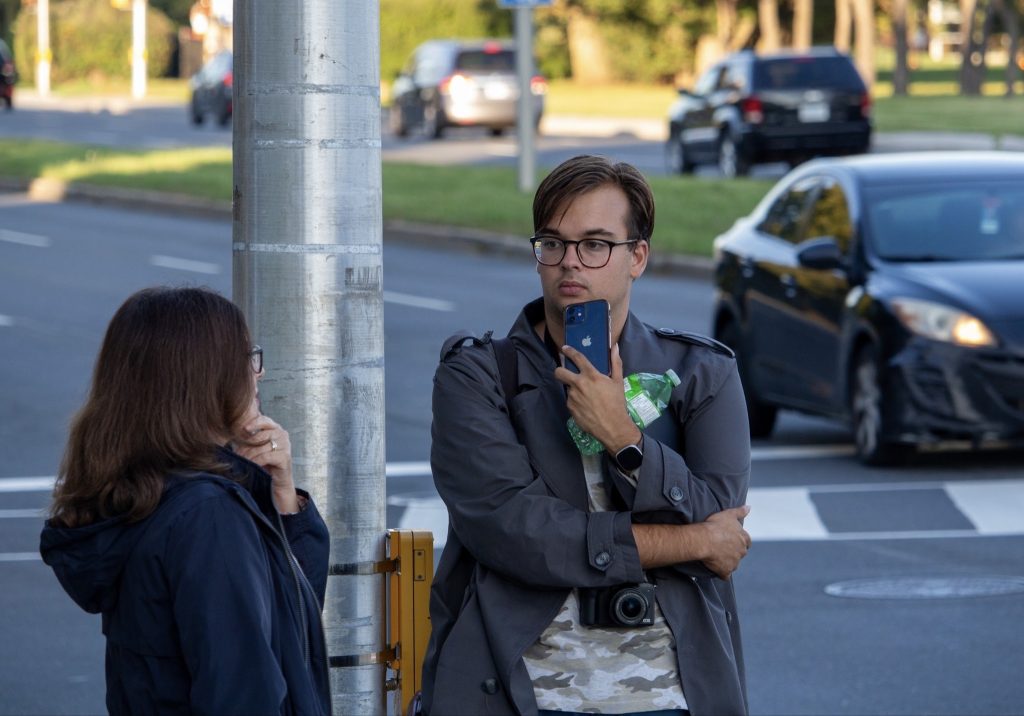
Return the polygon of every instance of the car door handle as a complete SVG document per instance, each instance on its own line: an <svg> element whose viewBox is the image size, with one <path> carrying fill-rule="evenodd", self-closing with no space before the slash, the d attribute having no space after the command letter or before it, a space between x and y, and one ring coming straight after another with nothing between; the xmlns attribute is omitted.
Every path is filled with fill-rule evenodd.
<svg viewBox="0 0 1024 716"><path fill-rule="evenodd" d="M784 293L787 298L796 298L798 286L796 279L791 274L784 274L780 277L780 281L784 288Z"/></svg>

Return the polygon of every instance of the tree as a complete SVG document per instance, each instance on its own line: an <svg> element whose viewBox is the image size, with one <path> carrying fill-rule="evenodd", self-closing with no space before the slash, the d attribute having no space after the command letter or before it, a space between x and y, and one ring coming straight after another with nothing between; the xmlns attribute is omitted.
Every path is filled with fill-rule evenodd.
<svg viewBox="0 0 1024 716"><path fill-rule="evenodd" d="M1013 0L993 0L993 6L1001 18L1003 26L1007 33L1008 39L1008 57L1005 72L1006 96L1014 96L1016 83L1021 77L1021 69L1017 60L1020 47L1020 17L1024 7L1016 4Z"/></svg>
<svg viewBox="0 0 1024 716"><path fill-rule="evenodd" d="M764 52L773 52L781 49L781 31L779 21L777 0L758 0L758 18L760 33L759 49Z"/></svg>
<svg viewBox="0 0 1024 716"><path fill-rule="evenodd" d="M986 64L986 47L991 29L992 9L990 0L961 0L961 64L959 76L961 94L967 96L977 96L981 94Z"/></svg>
<svg viewBox="0 0 1024 716"><path fill-rule="evenodd" d="M813 0L793 0L794 10L793 21L792 44L794 48L799 49L809 48L812 44L813 10Z"/></svg>
<svg viewBox="0 0 1024 716"><path fill-rule="evenodd" d="M850 40L852 32L852 19L851 0L836 0L835 5L836 18L834 38L833 43L836 48L843 52L849 52L851 44Z"/></svg>
<svg viewBox="0 0 1024 716"><path fill-rule="evenodd" d="M893 79L893 90L895 95L904 96L908 95L909 78L908 59L907 22L907 0L892 0L892 29L894 38L895 60Z"/></svg>

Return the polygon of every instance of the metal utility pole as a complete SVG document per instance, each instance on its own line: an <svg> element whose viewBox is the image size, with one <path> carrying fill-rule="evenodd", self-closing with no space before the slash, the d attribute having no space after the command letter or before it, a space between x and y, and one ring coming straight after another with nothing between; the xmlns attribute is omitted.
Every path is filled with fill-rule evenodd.
<svg viewBox="0 0 1024 716"><path fill-rule="evenodd" d="M532 48L533 22L533 6L521 4L514 8L517 70L519 85L519 100L517 109L518 167L518 185L521 192L530 193L534 190L535 174L535 113L531 85L533 73L533 52Z"/></svg>
<svg viewBox="0 0 1024 716"><path fill-rule="evenodd" d="M147 0L133 0L132 7L132 20L133 24L132 41L132 95L136 100L145 97L146 91L147 59L146 34L146 20Z"/></svg>
<svg viewBox="0 0 1024 716"><path fill-rule="evenodd" d="M267 374L260 387L263 410L290 431L297 485L310 489L330 528L332 573L328 583L324 620L330 657L334 712L340 714L384 713L384 580L376 570L385 557L384 392L379 65L379 7L377 1L298 0L293 2L236 1L234 15L234 176L233 267L234 297L247 314L254 337L265 349Z"/></svg>
<svg viewBox="0 0 1024 716"><path fill-rule="evenodd" d="M49 21L49 0L38 0L37 9L37 54L36 77L36 88L39 96L48 96L50 92L50 74L52 55L50 44Z"/></svg>

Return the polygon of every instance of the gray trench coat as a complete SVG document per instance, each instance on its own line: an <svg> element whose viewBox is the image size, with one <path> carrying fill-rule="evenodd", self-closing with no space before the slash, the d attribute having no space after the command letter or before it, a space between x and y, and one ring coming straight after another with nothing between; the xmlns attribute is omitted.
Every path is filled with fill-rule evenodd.
<svg viewBox="0 0 1024 716"><path fill-rule="evenodd" d="M531 326L544 318L540 300L526 306L509 334L516 348L518 385L509 416L491 344L454 335L445 345L434 380L431 466L437 488L449 511L450 528L431 592L432 634L423 670L423 709L432 716L455 714L537 714L537 705L522 655L550 623L573 587L604 587L644 579L630 523L696 523L719 510L744 505L749 481L750 450L745 404L733 356L728 349L706 338L648 327L630 313L619 344L625 374L674 370L682 380L666 413L645 430L644 459L636 489L605 461L606 485L618 510L590 513L581 459L564 425L569 418L563 385L554 378L555 361ZM657 601L676 639L680 678L692 714L745 714L748 706L733 582L719 579L698 561L649 571L648 578L657 584Z"/></svg>

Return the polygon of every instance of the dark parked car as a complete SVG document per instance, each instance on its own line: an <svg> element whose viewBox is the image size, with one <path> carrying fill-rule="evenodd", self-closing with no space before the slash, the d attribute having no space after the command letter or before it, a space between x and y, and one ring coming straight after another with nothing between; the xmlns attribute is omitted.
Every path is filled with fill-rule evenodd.
<svg viewBox="0 0 1024 716"><path fill-rule="evenodd" d="M232 92L233 82L233 54L229 51L222 51L213 57L191 78L190 85L192 94L189 111L192 122L197 125L201 125L207 115L212 115L220 125L225 126L232 120L233 104Z"/></svg>
<svg viewBox="0 0 1024 716"><path fill-rule="evenodd" d="M871 130L869 94L851 59L833 48L827 47L758 56L750 50L732 54L703 73L692 91L681 89L679 98L670 109L666 154L671 170L688 174L699 164L717 164L726 177L746 175L755 163L785 161L794 165L811 157L855 154L869 151Z"/></svg>
<svg viewBox="0 0 1024 716"><path fill-rule="evenodd" d="M1024 437L1024 153L934 152L813 160L783 177L752 212L715 240L717 290L713 334L736 351L754 436L769 436L780 407L850 419L860 459L869 464L886 463L907 454L910 447L966 441L972 446L1020 443Z"/></svg>
<svg viewBox="0 0 1024 716"><path fill-rule="evenodd" d="M449 126L486 126L494 137L516 125L519 90L514 42L505 40L434 40L422 44L413 53L392 86L392 102L389 112L389 123L392 133L398 136L407 136L413 128L419 127L427 137L439 138ZM535 127L540 125L547 85L543 77L536 73L531 77L530 87L534 108Z"/></svg>
<svg viewBox="0 0 1024 716"><path fill-rule="evenodd" d="M7 110L13 109L13 90L18 78L14 63L13 56L7 44L2 40L0 40L0 96Z"/></svg>

